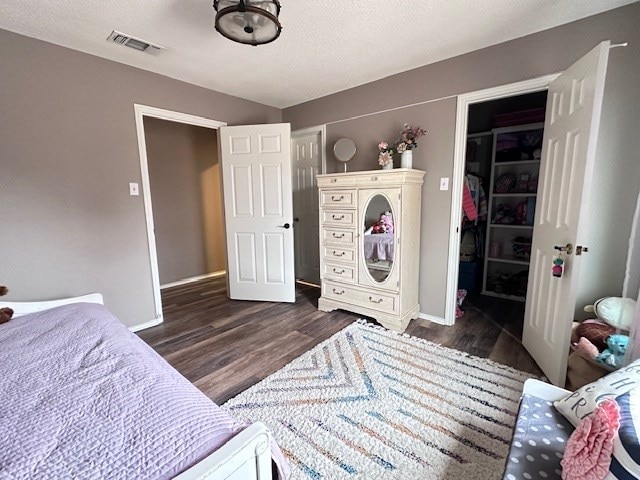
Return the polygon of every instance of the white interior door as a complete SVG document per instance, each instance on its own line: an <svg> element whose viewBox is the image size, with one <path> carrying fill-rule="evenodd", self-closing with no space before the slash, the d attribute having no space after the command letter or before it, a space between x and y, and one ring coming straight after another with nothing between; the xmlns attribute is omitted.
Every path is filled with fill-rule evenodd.
<svg viewBox="0 0 640 480"><path fill-rule="evenodd" d="M322 164L321 149L322 136L319 131L308 134L300 135L293 134L291 145L293 184L293 205L295 232L294 238L295 246L295 278L319 285L320 281L319 248L318 236L319 232L319 215L318 194L316 175L321 173Z"/></svg>
<svg viewBox="0 0 640 480"><path fill-rule="evenodd" d="M228 279L229 298L241 300L280 301L295 302L293 229L290 147L290 124L269 124L263 125L220 127L220 140L227 247Z"/></svg>
<svg viewBox="0 0 640 480"><path fill-rule="evenodd" d="M574 254L566 254L563 276L558 279L551 274L554 246L576 245L589 240L584 238L585 222L588 213L580 206L587 203L594 161L610 42L603 42L579 60L551 83L548 95L538 196L523 334L523 344L552 383L564 387L571 325L575 308L581 257Z"/></svg>

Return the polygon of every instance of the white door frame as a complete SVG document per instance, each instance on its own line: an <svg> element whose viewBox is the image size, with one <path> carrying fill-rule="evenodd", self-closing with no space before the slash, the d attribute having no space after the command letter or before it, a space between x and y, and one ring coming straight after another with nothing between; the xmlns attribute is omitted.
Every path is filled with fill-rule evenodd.
<svg viewBox="0 0 640 480"><path fill-rule="evenodd" d="M297 137L301 137L307 135L315 134L319 133L321 138L321 147L320 151L321 157L321 174L326 174L326 124L320 125L296 130L291 132L291 138ZM293 162L293 156L292 158L292 164Z"/></svg>
<svg viewBox="0 0 640 480"><path fill-rule="evenodd" d="M466 151L466 140L467 134L469 105L477 103L546 90L548 86L561 73L555 73L523 81L476 91L458 95L457 103L453 174L452 181L452 194L449 245L449 249L446 291L444 325L454 325L455 319L456 295L459 275L460 231L462 216L462 199L463 179L465 171Z"/></svg>
<svg viewBox="0 0 640 480"><path fill-rule="evenodd" d="M227 126L226 122L222 122L198 116L149 106L138 104L134 104L135 119L140 163L142 187L149 253L155 311L155 319L132 328L133 332L157 325L163 322L163 318L157 252L154 230L154 226L146 144L144 128L144 117L151 117L163 120L202 127L217 130L222 126Z"/></svg>

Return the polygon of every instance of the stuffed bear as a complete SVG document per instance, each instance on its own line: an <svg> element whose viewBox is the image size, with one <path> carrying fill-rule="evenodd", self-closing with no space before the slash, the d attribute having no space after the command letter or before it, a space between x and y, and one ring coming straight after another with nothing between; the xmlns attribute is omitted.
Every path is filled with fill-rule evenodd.
<svg viewBox="0 0 640 480"><path fill-rule="evenodd" d="M383 226L384 230L384 233L394 233L394 227L392 213L388 211L382 214L381 214L379 223Z"/></svg>
<svg viewBox="0 0 640 480"><path fill-rule="evenodd" d="M11 308L6 307L4 308L0 308L0 324L6 323L7 322L11 319L14 312ZM8 290L6 286L0 286L0 296L6 295L8 292Z"/></svg>
<svg viewBox="0 0 640 480"><path fill-rule="evenodd" d="M607 348L596 357L597 362L612 366L617 368L621 368L629 339L628 335L615 334L609 336L607 339Z"/></svg>
<svg viewBox="0 0 640 480"><path fill-rule="evenodd" d="M612 326L617 329L623 330L629 333L633 320L634 312L636 304L635 300L629 298L615 297L603 297L592 304L584 307L584 311L595 313L596 317L607 324Z"/></svg>

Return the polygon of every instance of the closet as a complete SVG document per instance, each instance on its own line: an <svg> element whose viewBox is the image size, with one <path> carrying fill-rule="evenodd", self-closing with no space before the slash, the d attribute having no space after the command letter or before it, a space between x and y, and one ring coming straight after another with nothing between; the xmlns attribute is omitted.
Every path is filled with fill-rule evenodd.
<svg viewBox="0 0 640 480"><path fill-rule="evenodd" d="M319 310L328 312L339 308L372 317L387 328L404 332L410 320L416 317L419 311L418 295L421 204L421 191L425 172L411 169L395 169L318 175L320 215L320 264L322 293L318 303Z"/></svg>
<svg viewBox="0 0 640 480"><path fill-rule="evenodd" d="M545 91L471 105L469 110L463 207L458 288L459 307L455 315L459 318L464 314L465 305L477 304L489 309L493 298L524 301L527 285L527 277L538 174L546 97Z"/></svg>

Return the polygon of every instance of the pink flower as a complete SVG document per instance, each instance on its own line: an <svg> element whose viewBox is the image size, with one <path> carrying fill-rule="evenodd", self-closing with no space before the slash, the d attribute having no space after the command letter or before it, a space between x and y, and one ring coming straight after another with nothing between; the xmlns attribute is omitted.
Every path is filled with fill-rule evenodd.
<svg viewBox="0 0 640 480"><path fill-rule="evenodd" d="M378 148L381 150L383 150L387 149L389 145L388 144L388 143L383 141L378 144Z"/></svg>
<svg viewBox="0 0 640 480"><path fill-rule="evenodd" d="M606 399L589 415L582 420L567 442L562 462L562 480L602 480L607 476L609 469L613 447L613 441L619 428L620 411L614 399Z"/></svg>

